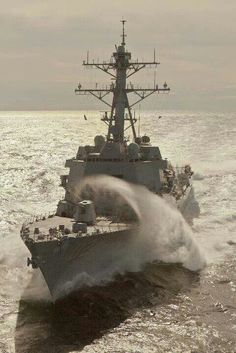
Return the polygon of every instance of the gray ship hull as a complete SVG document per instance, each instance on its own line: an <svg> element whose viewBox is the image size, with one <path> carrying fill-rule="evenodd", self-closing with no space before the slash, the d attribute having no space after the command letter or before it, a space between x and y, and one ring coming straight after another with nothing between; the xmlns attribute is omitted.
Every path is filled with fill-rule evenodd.
<svg viewBox="0 0 236 353"><path fill-rule="evenodd" d="M66 295L71 291L83 285L88 285L95 284L98 279L111 267L113 263L117 263L122 257L124 250L130 247L135 238L136 233L134 229L131 230L123 230L110 233L73 238L69 238L60 241L34 242L25 242L32 255L33 260L40 269L44 277L53 298L55 299L60 296Z"/></svg>
<svg viewBox="0 0 236 353"><path fill-rule="evenodd" d="M138 226L132 228L123 230L117 230L113 232L109 231L103 233L79 237L69 237L64 239L36 242L26 240L25 243L31 253L34 266L39 267L44 277L53 298L56 299L60 296L66 295L70 292L82 286L97 284L102 279L105 277L109 279L114 275L117 264L120 264L129 253L134 251L138 235ZM185 213L193 189L190 186L185 194L177 204L172 201L182 213Z"/></svg>
<svg viewBox="0 0 236 353"><path fill-rule="evenodd" d="M89 58L82 63L87 67L94 67L112 76L111 84L105 88L83 88L80 82L74 92L79 95L90 94L110 107L110 111L105 111L102 120L108 128L106 136L100 135L95 136L93 145L79 146L76 156L67 160L64 167L69 168L69 173L61 176L61 185L65 191L65 197L59 201L56 213L53 217L44 217L24 224L21 231L22 238L32 255L32 259L28 259L28 264L40 269L54 298L65 294L79 286L91 284L104 278L109 279L116 271L116 264L120 264L129 256L129 252L135 256L139 233L138 224L145 225L145 216L140 214L128 203L130 210L126 209L122 203L126 201L125 195L128 189L122 184L117 200L111 197L110 192L116 193L116 187L110 188L114 180L144 187L155 195L161 195L171 206L179 209L185 216L191 189L190 179L193 173L189 164L175 169L167 158L163 158L158 146L153 146L150 137L145 134L141 136L140 131L136 132L135 125L138 120L135 116L134 106L154 93L168 93L170 89L165 81L162 87L155 83L153 88L142 88L131 82L127 82L128 78L147 66L156 67L159 63L154 56L154 60L141 62L132 59L131 53L126 49L125 21L122 20L122 43L118 45L109 62L89 62ZM103 179L99 188L93 190L91 179L105 177L110 179ZM132 138L126 138L126 129L132 129ZM95 200L99 189L101 200ZM111 94L111 105L106 99ZM132 105L128 102L133 94ZM135 222L136 226L127 222ZM134 215L130 214L129 210L133 211Z"/></svg>

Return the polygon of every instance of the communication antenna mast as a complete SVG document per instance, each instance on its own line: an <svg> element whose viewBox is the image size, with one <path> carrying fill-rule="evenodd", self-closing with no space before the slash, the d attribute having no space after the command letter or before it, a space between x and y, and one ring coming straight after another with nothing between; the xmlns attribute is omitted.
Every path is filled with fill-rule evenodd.
<svg viewBox="0 0 236 353"><path fill-rule="evenodd" d="M154 89L156 86L156 70L154 70Z"/></svg>
<svg viewBox="0 0 236 353"><path fill-rule="evenodd" d="M122 26L122 43L121 43L124 47L125 45L125 36L126 38L125 29L125 23L128 21L124 20L121 20Z"/></svg>
<svg viewBox="0 0 236 353"><path fill-rule="evenodd" d="M124 134L127 129L131 128L134 140L136 136L135 124L137 121L133 112L133 107L154 93L168 93L170 90L166 82L162 86L156 85L156 77L154 76L154 88L144 88L136 86L131 83L127 86L127 79L146 67L154 66L156 68L160 63L156 61L155 49L154 54L153 61L141 61L131 60L131 53L125 50L126 40L125 25L127 21L122 18L122 35L121 33L122 40L121 44L115 47L115 51L112 56L113 60L101 62L89 61L89 53L87 53L87 60L82 61L84 66L96 68L102 71L111 77L111 83L104 88L100 89L95 86L95 89L89 88L82 88L81 83L75 90L76 94L82 95L89 94L95 97L109 107L110 112L106 114L106 118L102 119L108 126L107 141L112 141L120 143L125 143L126 140ZM129 102L129 95L133 95L134 98L132 103ZM108 101L107 98L111 93L112 101ZM139 126L138 133L140 133L140 116L139 119ZM128 121L128 127L124 126Z"/></svg>
<svg viewBox="0 0 236 353"><path fill-rule="evenodd" d="M140 138L141 134L140 130L141 128L141 116L140 109L141 111L141 106L139 103L139 111L138 126L138 135Z"/></svg>

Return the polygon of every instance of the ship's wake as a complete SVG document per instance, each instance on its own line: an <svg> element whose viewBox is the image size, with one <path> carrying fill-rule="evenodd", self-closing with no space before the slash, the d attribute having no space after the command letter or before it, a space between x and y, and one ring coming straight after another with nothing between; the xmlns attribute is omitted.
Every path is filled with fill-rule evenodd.
<svg viewBox="0 0 236 353"><path fill-rule="evenodd" d="M72 191L77 195L78 199L85 189L90 189L94 196L95 203L98 204L101 196L104 202L104 194L109 195L109 203L118 207L122 204L126 203L131 208L138 218L139 225L135 237L132 237L132 241L124 240L121 246L106 250L113 253L112 260L106 268L98 268L95 277L88 276L86 273L76 273L73 280L64 284L60 291L60 297L82 286L91 285L96 285L108 282L118 273L123 274L128 271L135 272L140 271L145 264L155 261L159 261L165 263L177 263L181 264L186 268L192 271L197 271L203 268L205 264L205 260L193 238L191 229L177 209L158 196L152 193L145 188L140 186L128 184L122 180L111 177L104 176L88 177L81 186ZM103 257L108 256L107 252L99 255Z"/></svg>

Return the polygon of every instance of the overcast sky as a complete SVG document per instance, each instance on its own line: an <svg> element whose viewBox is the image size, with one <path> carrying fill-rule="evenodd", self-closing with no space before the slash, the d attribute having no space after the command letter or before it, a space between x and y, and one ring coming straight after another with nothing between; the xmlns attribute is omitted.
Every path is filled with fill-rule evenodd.
<svg viewBox="0 0 236 353"><path fill-rule="evenodd" d="M158 67L157 78L161 85L166 79L172 90L169 97L151 97L143 107L154 109L168 109L219 111L235 111L236 87L236 0L135 0L102 0L98 1L64 0L2 0L0 11L1 30L0 35L0 79L1 85L0 110L23 110L78 109L101 108L92 98L74 96L74 89L78 82L91 87L93 81L102 83L109 82L109 77L102 73L84 69L81 64L89 48L91 58L109 59L114 49L114 45L120 43L121 25L119 21L123 18L127 19L127 48L132 52L133 58L152 59L154 46L161 65ZM153 83L153 70L148 69L146 74L137 74L135 81L139 80L145 86Z"/></svg>

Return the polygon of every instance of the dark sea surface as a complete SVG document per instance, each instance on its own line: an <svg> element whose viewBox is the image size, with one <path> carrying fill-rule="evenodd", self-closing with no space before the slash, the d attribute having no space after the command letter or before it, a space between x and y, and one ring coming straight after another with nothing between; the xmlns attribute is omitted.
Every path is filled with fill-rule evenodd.
<svg viewBox="0 0 236 353"><path fill-rule="evenodd" d="M168 352L181 353L236 352L236 161L236 114L161 112L163 119L157 120L158 112L146 112L141 119L141 130L151 137L152 142L158 144L163 156L171 160L175 166L190 163L195 173L193 180L195 195L200 207L200 216L194 220L188 235L196 246L196 252L192 253L187 265L175 264L173 258L156 252L156 259L149 264L140 262L139 269L135 272L116 271L112 281L105 280L96 285L85 287L53 304L40 272L25 266L28 253L18 233L23 221L33 215L54 211L58 201L63 195L63 190L59 188L60 174L65 174L64 163L66 159L75 156L79 145L93 143L94 136L105 132L105 128L98 118L99 112L87 112L88 121L83 120L83 112L0 112L1 151L0 196L0 352L10 353L82 352L131 353ZM166 218L153 222L148 218L148 226L160 227L166 231L166 240L169 236ZM208 263L201 271L192 271L197 261L201 262L204 257ZM147 226L147 242L150 236ZM189 210L193 207L190 201Z"/></svg>

